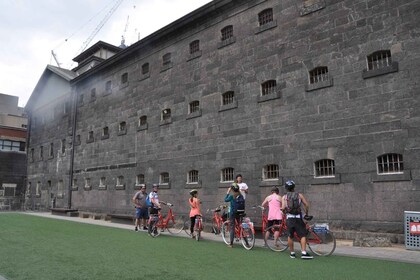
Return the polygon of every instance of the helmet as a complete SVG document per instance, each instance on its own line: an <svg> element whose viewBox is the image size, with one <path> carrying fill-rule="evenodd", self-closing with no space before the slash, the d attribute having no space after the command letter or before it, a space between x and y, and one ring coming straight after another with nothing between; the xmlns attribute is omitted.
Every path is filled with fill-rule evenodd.
<svg viewBox="0 0 420 280"><path fill-rule="evenodd" d="M288 180L287 182L286 180L285 187L287 191L292 191L295 187L295 182L292 180Z"/></svg>
<svg viewBox="0 0 420 280"><path fill-rule="evenodd" d="M158 188L160 186L157 184L153 184L152 187L154 188Z"/></svg>
<svg viewBox="0 0 420 280"><path fill-rule="evenodd" d="M192 190L188 193L192 196L198 193L199 192L195 189Z"/></svg>
<svg viewBox="0 0 420 280"><path fill-rule="evenodd" d="M238 192L239 190L239 186L235 183L233 184L232 184L231 188L234 192Z"/></svg>

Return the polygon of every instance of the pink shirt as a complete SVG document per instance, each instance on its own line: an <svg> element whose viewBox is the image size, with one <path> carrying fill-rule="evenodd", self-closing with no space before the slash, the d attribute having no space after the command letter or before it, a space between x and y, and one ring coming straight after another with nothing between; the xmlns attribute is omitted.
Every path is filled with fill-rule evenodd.
<svg viewBox="0 0 420 280"><path fill-rule="evenodd" d="M194 198L192 202L191 203L191 199L188 200L191 207L190 213L190 217L193 217L197 215L201 215L200 206L199 200L195 198Z"/></svg>
<svg viewBox="0 0 420 280"><path fill-rule="evenodd" d="M282 220L281 201L277 200L277 199L279 196L275 193L271 195L271 198L269 202L268 203L269 210L268 213L268 220Z"/></svg>

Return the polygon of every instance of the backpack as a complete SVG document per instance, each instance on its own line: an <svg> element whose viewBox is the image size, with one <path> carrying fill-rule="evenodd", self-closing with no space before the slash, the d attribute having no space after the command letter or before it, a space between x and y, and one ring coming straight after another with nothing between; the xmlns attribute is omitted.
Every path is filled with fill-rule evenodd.
<svg viewBox="0 0 420 280"><path fill-rule="evenodd" d="M150 199L150 195L151 194L147 195L145 202L146 202L146 206L149 208L153 206L152 203Z"/></svg>
<svg viewBox="0 0 420 280"><path fill-rule="evenodd" d="M234 198L233 212L236 213L244 213L245 209L245 200L243 196L243 195L239 194L236 198Z"/></svg>
<svg viewBox="0 0 420 280"><path fill-rule="evenodd" d="M286 213L292 214L295 215L301 214L301 200L299 196L299 193L295 192L288 192L286 195Z"/></svg>

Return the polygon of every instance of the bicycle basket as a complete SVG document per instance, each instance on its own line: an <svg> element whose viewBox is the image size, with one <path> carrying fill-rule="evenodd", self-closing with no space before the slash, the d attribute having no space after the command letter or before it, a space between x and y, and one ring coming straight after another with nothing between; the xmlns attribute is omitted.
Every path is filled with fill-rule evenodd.
<svg viewBox="0 0 420 280"><path fill-rule="evenodd" d="M313 227L313 231L317 233L321 233L329 231L329 225L326 223L322 223L324 224L315 224Z"/></svg>

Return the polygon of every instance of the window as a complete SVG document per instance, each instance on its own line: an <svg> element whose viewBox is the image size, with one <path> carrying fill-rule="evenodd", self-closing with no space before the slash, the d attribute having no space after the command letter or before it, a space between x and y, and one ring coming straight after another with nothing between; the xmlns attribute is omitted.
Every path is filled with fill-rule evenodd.
<svg viewBox="0 0 420 280"><path fill-rule="evenodd" d="M126 122L122 121L124 122L120 122L119 127L119 132L123 132L126 131L127 125L126 127Z"/></svg>
<svg viewBox="0 0 420 280"><path fill-rule="evenodd" d="M188 172L188 174L187 183L191 184L198 183L199 177L199 172L196 170L192 170Z"/></svg>
<svg viewBox="0 0 420 280"><path fill-rule="evenodd" d="M189 114L191 114L195 112L198 112L200 109L199 105L199 101L192 101L191 103L190 101L189 108Z"/></svg>
<svg viewBox="0 0 420 280"><path fill-rule="evenodd" d="M403 173L404 168L403 163L403 156L400 154L391 153L389 154L385 154L381 156L377 157L377 162L378 174L388 174L399 173Z"/></svg>
<svg viewBox="0 0 420 280"><path fill-rule="evenodd" d="M69 113L70 104L68 101L64 103L63 106L63 114L66 115Z"/></svg>
<svg viewBox="0 0 420 280"><path fill-rule="evenodd" d="M51 159L54 155L54 147L53 143L50 143L49 152L49 156Z"/></svg>
<svg viewBox="0 0 420 280"><path fill-rule="evenodd" d="M99 188L106 188L106 177L101 177L100 180L99 184Z"/></svg>
<svg viewBox="0 0 420 280"><path fill-rule="evenodd" d="M124 73L123 75L122 73L121 80L121 84L124 84L128 82L128 73Z"/></svg>
<svg viewBox="0 0 420 280"><path fill-rule="evenodd" d="M66 139L62 139L61 142L61 153L64 154L66 150Z"/></svg>
<svg viewBox="0 0 420 280"><path fill-rule="evenodd" d="M315 170L315 177L334 177L335 175L335 161L330 159L323 159L315 162L314 166Z"/></svg>
<svg viewBox="0 0 420 280"><path fill-rule="evenodd" d="M32 190L32 186L31 182L28 182L26 193L27 196L31 196Z"/></svg>
<svg viewBox="0 0 420 280"><path fill-rule="evenodd" d="M371 55L367 56L367 70L369 71L383 68L391 66L392 62L391 57L391 52L388 50L382 50L372 53Z"/></svg>
<svg viewBox="0 0 420 280"><path fill-rule="evenodd" d="M117 181L116 185L119 186L124 186L124 176L119 176L117 177Z"/></svg>
<svg viewBox="0 0 420 280"><path fill-rule="evenodd" d="M43 146L40 146L39 157L41 161L43 158Z"/></svg>
<svg viewBox="0 0 420 280"><path fill-rule="evenodd" d="M165 66L169 66L171 62L171 53L166 53L162 58L162 65Z"/></svg>
<svg viewBox="0 0 420 280"><path fill-rule="evenodd" d="M87 141L89 142L93 142L94 140L94 136L93 131L89 131Z"/></svg>
<svg viewBox="0 0 420 280"><path fill-rule="evenodd" d="M25 142L14 141L8 140L0 140L0 150L7 151L25 151Z"/></svg>
<svg viewBox="0 0 420 280"><path fill-rule="evenodd" d="M317 67L309 72L309 83L311 84L320 83L318 82L328 81L329 79L328 71L328 67Z"/></svg>
<svg viewBox="0 0 420 280"><path fill-rule="evenodd" d="M144 174L138 174L136 177L136 185L144 185L145 183L145 178Z"/></svg>
<svg viewBox="0 0 420 280"><path fill-rule="evenodd" d="M166 121L171 119L171 109L164 109L162 112L161 119L162 121Z"/></svg>
<svg viewBox="0 0 420 280"><path fill-rule="evenodd" d="M63 198L64 194L64 182L63 180L59 180L58 182L57 189L57 197L59 198Z"/></svg>
<svg viewBox="0 0 420 280"><path fill-rule="evenodd" d="M91 101L97 100L96 99L96 88L92 88L91 91L90 98L91 96Z"/></svg>
<svg viewBox="0 0 420 280"><path fill-rule="evenodd" d="M224 41L229 39L233 37L233 27L234 26L231 25L227 26L222 29L221 30L221 40Z"/></svg>
<svg viewBox="0 0 420 280"><path fill-rule="evenodd" d="M84 94L80 94L78 100L79 105L83 105L84 101Z"/></svg>
<svg viewBox="0 0 420 280"><path fill-rule="evenodd" d="M279 177L279 166L276 164L272 164L264 166L263 173L263 180L267 180L278 179Z"/></svg>
<svg viewBox="0 0 420 280"><path fill-rule="evenodd" d="M142 65L142 69L141 72L143 75L148 74L150 70L149 67L149 63L146 63Z"/></svg>
<svg viewBox="0 0 420 280"><path fill-rule="evenodd" d="M90 178L85 178L85 184L84 188L86 189L90 189L91 187L91 185Z"/></svg>
<svg viewBox="0 0 420 280"><path fill-rule="evenodd" d="M108 94L112 93L112 83L111 81L107 81L105 86L105 90L106 94Z"/></svg>
<svg viewBox="0 0 420 280"><path fill-rule="evenodd" d="M2 193L4 197L14 197L16 194L16 189L17 185L16 184L8 183L4 183L2 184L3 192L4 193ZM30 183L29 181L28 188L30 188Z"/></svg>
<svg viewBox="0 0 420 280"><path fill-rule="evenodd" d="M139 126L143 126L147 124L147 116L144 115L140 117L139 120Z"/></svg>
<svg viewBox="0 0 420 280"><path fill-rule="evenodd" d="M72 190L77 190L78 186L77 185L77 179L74 179L73 177L72 184Z"/></svg>
<svg viewBox="0 0 420 280"><path fill-rule="evenodd" d="M276 93L276 81L274 80L269 80L261 84L261 95L264 96L274 94Z"/></svg>
<svg viewBox="0 0 420 280"><path fill-rule="evenodd" d="M273 21L273 11L270 7L269 9L264 10L258 14L258 18L259 24L260 26L264 25Z"/></svg>
<svg viewBox="0 0 420 280"><path fill-rule="evenodd" d="M226 168L221 171L221 182L233 182L234 180L234 169L229 167L230 168Z"/></svg>
<svg viewBox="0 0 420 280"><path fill-rule="evenodd" d="M163 184L169 184L170 179L169 177L169 173L165 172L164 172L160 174L160 182L158 183Z"/></svg>
<svg viewBox="0 0 420 280"><path fill-rule="evenodd" d="M199 40L196 40L190 43L190 54L194 54L199 52L200 51Z"/></svg>
<svg viewBox="0 0 420 280"><path fill-rule="evenodd" d="M102 137L103 139L108 138L109 138L109 129L108 127L104 127L102 133Z"/></svg>
<svg viewBox="0 0 420 280"><path fill-rule="evenodd" d="M224 105L233 104L234 102L234 93L233 91L229 91L222 94L222 105Z"/></svg>
<svg viewBox="0 0 420 280"><path fill-rule="evenodd" d="M36 189L35 193L36 197L40 197L41 195L41 183L39 180L36 185Z"/></svg>
<svg viewBox="0 0 420 280"><path fill-rule="evenodd" d="M29 153L30 159L30 161L33 162L34 160L34 148L31 148L30 151L30 155Z"/></svg>

